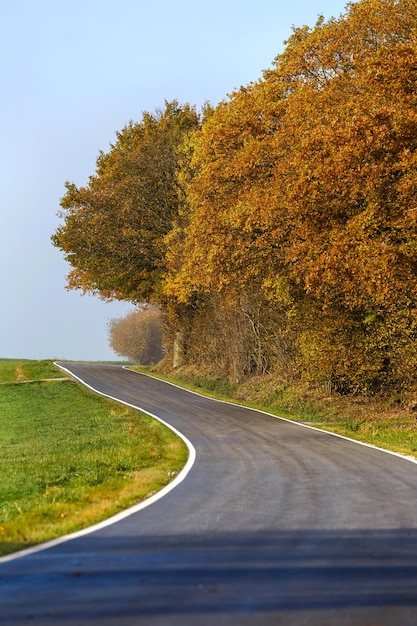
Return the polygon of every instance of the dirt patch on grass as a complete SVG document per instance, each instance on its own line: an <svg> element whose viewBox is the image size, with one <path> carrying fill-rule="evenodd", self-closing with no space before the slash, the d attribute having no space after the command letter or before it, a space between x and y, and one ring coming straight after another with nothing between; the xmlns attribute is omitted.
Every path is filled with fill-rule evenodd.
<svg viewBox="0 0 417 626"><path fill-rule="evenodd" d="M23 367L20 365L18 365L15 369L15 380L19 382L27 379L27 377L24 372Z"/></svg>

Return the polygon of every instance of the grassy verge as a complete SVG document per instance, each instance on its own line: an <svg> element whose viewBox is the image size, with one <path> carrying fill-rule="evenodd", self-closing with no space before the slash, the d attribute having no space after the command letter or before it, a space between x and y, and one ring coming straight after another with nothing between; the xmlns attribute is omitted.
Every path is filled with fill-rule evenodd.
<svg viewBox="0 0 417 626"><path fill-rule="evenodd" d="M53 378L61 378L67 375L52 364L51 360L40 360L4 359L0 359L0 383L25 382L32 380L41 380Z"/></svg>
<svg viewBox="0 0 417 626"><path fill-rule="evenodd" d="M153 375L188 389L214 398L238 403L341 435L411 457L417 458L417 415L415 402L405 402L401 404L393 397L383 396L368 398L350 397L326 394L320 389L312 389L299 384L285 384L268 375L256 377L249 377L240 383L231 383L226 380L216 378L193 368L180 368L174 375L162 373L150 368L133 367L139 371Z"/></svg>
<svg viewBox="0 0 417 626"><path fill-rule="evenodd" d="M188 454L185 444L165 426L138 411L96 395L71 380L44 380L49 378L62 379L63 373L47 361L29 361L0 360L0 556L91 525L143 499L166 485L184 465Z"/></svg>

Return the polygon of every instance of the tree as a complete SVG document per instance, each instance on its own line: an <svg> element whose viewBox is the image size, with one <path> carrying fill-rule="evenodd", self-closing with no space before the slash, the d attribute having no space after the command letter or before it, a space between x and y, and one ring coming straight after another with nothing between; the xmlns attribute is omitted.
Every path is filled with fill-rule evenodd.
<svg viewBox="0 0 417 626"><path fill-rule="evenodd" d="M288 109L283 125L283 133L295 139L285 161L287 188L288 223L293 225L290 236L282 242L281 251L291 273L314 304L315 316L307 316L301 333L305 368L317 370L317 362L322 362L321 377L327 376L338 390L371 392L386 384L409 385L417 365L412 348L417 337L416 317L417 257L415 216L417 127L416 104L416 4L408 0L366 0L349 6L346 16L325 24L320 20L314 30L297 29L276 65L276 72L287 87ZM317 350L310 350L312 344L319 345L324 359L317 359Z"/></svg>
<svg viewBox="0 0 417 626"><path fill-rule="evenodd" d="M143 365L155 364L163 358L164 354L162 343L162 328L161 317L159 309L154 306L148 305L146 306L141 306L132 311L122 318L115 318L111 319L108 326L109 330L109 345L118 356L126 357L130 360Z"/></svg>
<svg viewBox="0 0 417 626"><path fill-rule="evenodd" d="M263 83L259 83L234 93L228 102L223 102L204 120L201 131L196 132L190 139L190 156L187 162L189 175L184 186L187 192L188 212L185 219L168 235L170 242L175 241L175 247L168 246L168 256L175 250L175 262L171 266L164 288L171 298L194 306L194 314L190 321L189 357L204 363L209 357L218 371L236 379L249 372L262 372L279 363L290 374L289 359L282 351L290 348L288 335L284 341L282 333L285 322L284 302L288 305L288 292L284 293L280 306L276 301L273 314L264 289L268 280L270 290L273 281L276 294L279 281L277 263L271 264L271 238L265 218L268 214L266 208L278 201L277 194L271 195L269 182L274 165L266 140L276 126L279 104L274 112L265 111L265 92ZM281 272L281 285L285 283L283 266ZM204 320L201 325L198 318L201 314ZM268 273L273 266L273 275Z"/></svg>
<svg viewBox="0 0 417 626"><path fill-rule="evenodd" d="M346 12L337 19L319 19L314 27L295 28L281 55L259 81L237 91L214 109L207 107L202 122L192 108L172 103L156 115L145 114L141 123L131 124L118 135L116 144L98 159L96 173L84 189L69 185L62 202L64 223L52 238L73 266L68 285L108 297L161 303L178 363L187 359L214 364L218 371L236 378L248 373L272 370L293 378L295 370L306 380L345 393L372 393L390 384L399 389L416 384L417 358L414 348L417 337L417 19L414 0L363 0L348 4Z"/></svg>
<svg viewBox="0 0 417 626"><path fill-rule="evenodd" d="M187 302L198 290L228 295L235 291L241 303L243 292L262 300L262 293L278 313L284 336L291 326L296 332L294 356L300 373L312 380L329 383L342 392L371 392L387 384L404 385L404 371L411 382L417 367L412 348L417 337L416 165L417 145L416 37L417 17L414 0L366 0L348 5L347 12L337 20L319 20L314 28L296 28L283 53L260 82L234 93L228 101L220 104L195 137L191 165L194 173L187 188L190 213L183 232L183 262L167 281L170 293ZM324 357L317 359L318 349Z"/></svg>
<svg viewBox="0 0 417 626"><path fill-rule="evenodd" d="M170 231L173 220L178 213L181 202L176 174L177 168L177 150L186 135L199 125L199 116L191 105L180 106L177 101L165 104L165 109L154 114L144 113L141 122L128 124L122 131L116 133L117 140L107 153L100 153L95 174L90 178L87 186L79 188L71 183L66 184L67 191L61 201L63 224L59 226L52 238L53 243L63 251L72 268L68 278L68 287L96 294L105 299L119 299L134 302L146 302L159 297L161 280L165 270L165 250L164 237Z"/></svg>

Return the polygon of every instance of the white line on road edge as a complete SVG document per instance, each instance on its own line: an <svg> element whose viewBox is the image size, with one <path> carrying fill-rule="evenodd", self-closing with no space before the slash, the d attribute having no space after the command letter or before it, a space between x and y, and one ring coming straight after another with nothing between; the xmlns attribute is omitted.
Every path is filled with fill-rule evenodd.
<svg viewBox="0 0 417 626"><path fill-rule="evenodd" d="M248 410L257 412L288 423L320 433L333 436L369 448L394 456L412 463L417 464L417 458L409 456L384 448L342 435L334 432L319 428L294 420L273 414L263 410L236 403L231 401L218 399L186 388L174 383L143 372L137 372L129 368L129 366L123 366L123 368L138 374L152 378L173 386L195 395L217 402L234 406Z"/></svg>
<svg viewBox="0 0 417 626"><path fill-rule="evenodd" d="M68 373L89 389L98 394L140 411L161 422L182 439L188 448L189 454L186 464L172 482L171 482L155 494L137 504L125 510L120 512L105 520L81 530L5 556L0 557L0 563L6 562L34 554L72 540L85 536L114 524L140 511L161 499L182 482L186 477L194 464L196 457L196 451L192 443L179 431L174 427L157 416L145 410L140 407L126 402L99 391L85 382L83 380L61 365L53 363L58 367Z"/></svg>
<svg viewBox="0 0 417 626"><path fill-rule="evenodd" d="M0 558L0 563L9 561L51 548L55 546L89 534L111 525L147 507L162 498L184 480L194 464L196 457L196 451L192 443L177 429L157 416L137 406L128 403L101 392L86 383L63 366L55 362L55 365L68 373L88 388L98 394L126 405L132 408L139 410L156 419L168 427L184 441L189 450L189 457L183 469L172 482L156 494L134 506L94 525L76 532L44 543ZM405 455L332 432L269 413L265 411L240 404L206 396L198 392L190 390L172 382L163 380L149 374L135 372L124 365L123 368L133 372L173 386L195 395L218 402L257 412L288 423L297 426L311 430L324 435L329 435L403 459L417 465L417 458Z"/></svg>

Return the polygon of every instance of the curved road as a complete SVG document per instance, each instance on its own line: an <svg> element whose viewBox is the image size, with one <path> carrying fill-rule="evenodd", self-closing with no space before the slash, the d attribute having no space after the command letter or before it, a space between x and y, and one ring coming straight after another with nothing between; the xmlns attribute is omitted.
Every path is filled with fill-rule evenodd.
<svg viewBox="0 0 417 626"><path fill-rule="evenodd" d="M0 625L7 626L22 624L53 624L69 626L205 625L298 626L415 626L417 622L417 465L402 458L244 408L210 400L160 381L112 366L73 363L64 365L92 388L157 415L182 432L195 445L197 459L185 480L156 503L112 525L31 555L0 563Z"/></svg>

